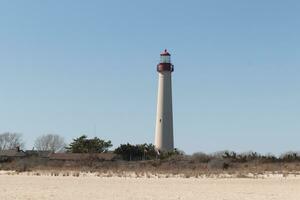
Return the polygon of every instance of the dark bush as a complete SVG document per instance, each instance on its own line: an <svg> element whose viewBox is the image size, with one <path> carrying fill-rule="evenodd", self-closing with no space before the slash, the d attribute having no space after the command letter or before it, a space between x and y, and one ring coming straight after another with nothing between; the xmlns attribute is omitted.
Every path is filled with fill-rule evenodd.
<svg viewBox="0 0 300 200"><path fill-rule="evenodd" d="M300 161L300 153L296 152L288 152L280 156L281 161L286 162L291 162Z"/></svg>
<svg viewBox="0 0 300 200"><path fill-rule="evenodd" d="M146 144L132 145L128 143L127 144L123 144L121 145L116 149L115 149L114 153L121 156L124 160L130 161L145 160L149 160L154 159L157 157L157 153L155 149L154 145L150 144Z"/></svg>

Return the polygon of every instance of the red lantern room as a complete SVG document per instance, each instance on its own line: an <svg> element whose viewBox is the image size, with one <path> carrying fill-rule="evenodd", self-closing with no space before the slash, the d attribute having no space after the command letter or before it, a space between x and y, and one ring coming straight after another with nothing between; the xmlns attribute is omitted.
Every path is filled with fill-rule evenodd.
<svg viewBox="0 0 300 200"><path fill-rule="evenodd" d="M160 55L160 62L157 66L157 71L159 72L168 71L172 72L174 71L174 67L171 63L171 55L167 50L166 48Z"/></svg>

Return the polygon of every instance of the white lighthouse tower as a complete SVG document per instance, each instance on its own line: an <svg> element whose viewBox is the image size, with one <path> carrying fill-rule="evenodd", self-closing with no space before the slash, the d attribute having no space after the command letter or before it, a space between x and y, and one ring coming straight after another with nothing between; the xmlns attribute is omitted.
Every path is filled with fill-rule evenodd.
<svg viewBox="0 0 300 200"><path fill-rule="evenodd" d="M171 57L170 53L166 50L160 55L160 62L157 66L157 70L159 75L158 91L157 112L156 123L155 142L155 146L158 150L163 151L171 151L174 149L173 126L173 120L172 97L172 72L174 71L174 67L171 63Z"/></svg>

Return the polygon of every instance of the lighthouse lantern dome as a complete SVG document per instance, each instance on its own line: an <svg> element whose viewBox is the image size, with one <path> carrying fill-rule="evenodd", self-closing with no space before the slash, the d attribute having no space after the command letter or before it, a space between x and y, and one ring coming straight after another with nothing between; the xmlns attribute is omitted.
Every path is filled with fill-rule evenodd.
<svg viewBox="0 0 300 200"><path fill-rule="evenodd" d="M165 49L164 52L163 51L160 55L160 63L171 63L171 56L169 52L168 53L167 49Z"/></svg>

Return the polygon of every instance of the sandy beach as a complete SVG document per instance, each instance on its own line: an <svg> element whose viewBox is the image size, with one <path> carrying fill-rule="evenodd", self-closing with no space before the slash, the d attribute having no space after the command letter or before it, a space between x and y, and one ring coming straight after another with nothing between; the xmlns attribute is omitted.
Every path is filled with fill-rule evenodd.
<svg viewBox="0 0 300 200"><path fill-rule="evenodd" d="M0 177L0 199L3 200L60 200L81 200L85 199L94 200L142 200L155 200L159 199L164 200L193 200L197 199L214 200L300 200L300 178L267 178L263 179L239 178L130 178L85 176L76 177L70 176L66 177L60 176L35 176L23 174L13 175L2 174Z"/></svg>

